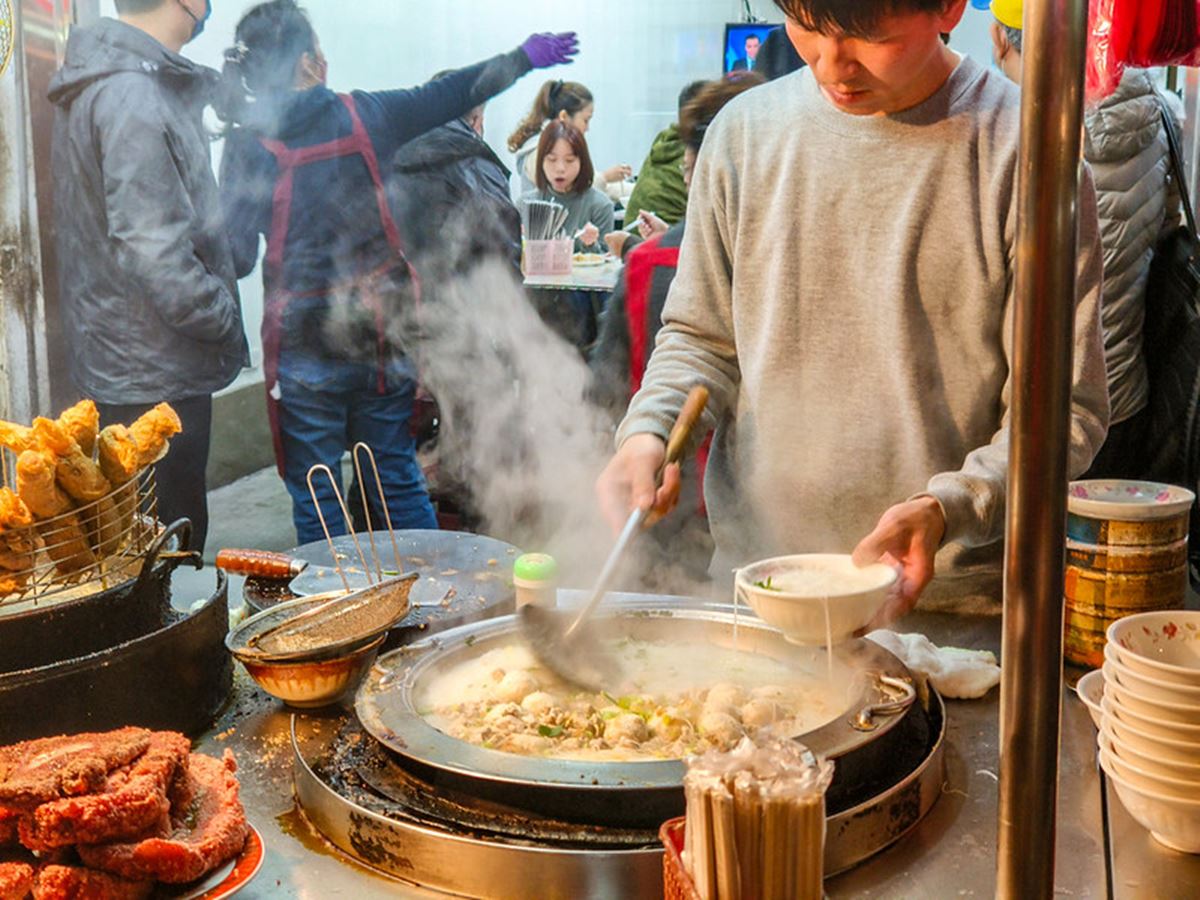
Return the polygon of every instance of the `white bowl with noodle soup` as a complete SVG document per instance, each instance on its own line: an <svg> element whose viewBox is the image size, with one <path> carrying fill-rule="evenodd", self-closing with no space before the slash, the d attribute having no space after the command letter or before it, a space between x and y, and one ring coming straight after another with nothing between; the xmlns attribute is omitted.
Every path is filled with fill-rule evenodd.
<svg viewBox="0 0 1200 900"><path fill-rule="evenodd" d="M735 594L738 601L747 603L759 618L781 631L790 642L806 646L833 646L855 636L869 625L893 591L898 578L898 570L882 563L858 567L849 555L812 553L776 557L756 562L737 571L735 577Z"/></svg>

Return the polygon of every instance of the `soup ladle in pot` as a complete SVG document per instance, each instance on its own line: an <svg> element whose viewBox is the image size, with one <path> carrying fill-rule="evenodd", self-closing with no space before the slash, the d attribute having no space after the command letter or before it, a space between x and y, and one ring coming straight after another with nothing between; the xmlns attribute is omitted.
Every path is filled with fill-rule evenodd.
<svg viewBox="0 0 1200 900"><path fill-rule="evenodd" d="M597 691L614 686L620 675L619 667L589 625L592 614L606 593L632 540L648 525L650 511L636 507L627 519L587 601L578 611L562 611L530 604L520 608L519 615L521 632L540 662L564 679L588 690ZM707 388L698 385L692 388L673 426L668 439L665 458L656 475L656 487L661 486L665 467L682 459L693 431L707 404L709 394Z"/></svg>

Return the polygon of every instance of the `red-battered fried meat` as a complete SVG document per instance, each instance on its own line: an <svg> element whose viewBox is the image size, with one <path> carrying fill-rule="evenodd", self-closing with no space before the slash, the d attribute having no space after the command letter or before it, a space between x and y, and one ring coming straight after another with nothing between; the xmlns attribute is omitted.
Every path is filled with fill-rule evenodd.
<svg viewBox="0 0 1200 900"><path fill-rule="evenodd" d="M193 881L236 855L244 845L249 829L238 795L238 783L234 773L237 764L229 750L221 760L198 754L191 755L189 771L193 800L189 807L172 811L172 833L163 837L151 837L137 842L78 847L79 855L87 865L116 873L130 879L147 878L169 883L183 883Z"/></svg>
<svg viewBox="0 0 1200 900"><path fill-rule="evenodd" d="M17 843L17 837L19 814L16 810L10 810L0 807L0 849Z"/></svg>
<svg viewBox="0 0 1200 900"><path fill-rule="evenodd" d="M131 762L144 753L149 745L150 732L143 728L128 727L105 733L85 733L32 740L0 748L0 806L24 808L61 797L82 794L101 789L108 773Z"/></svg>
<svg viewBox="0 0 1200 900"><path fill-rule="evenodd" d="M165 832L170 805L168 795L178 776L180 767L186 767L191 745L184 735L173 732L153 732L147 751L131 765L110 774L102 792L43 803L19 823L20 842L30 850L42 851L79 843L98 843L135 838L160 825Z"/></svg>
<svg viewBox="0 0 1200 900"><path fill-rule="evenodd" d="M37 874L33 889L33 900L142 900L149 897L154 888L153 881L131 881L111 874L74 866L49 865L42 868Z"/></svg>
<svg viewBox="0 0 1200 900"><path fill-rule="evenodd" d="M33 889L34 883L34 868L29 864L17 862L0 862L0 900L25 900Z"/></svg>

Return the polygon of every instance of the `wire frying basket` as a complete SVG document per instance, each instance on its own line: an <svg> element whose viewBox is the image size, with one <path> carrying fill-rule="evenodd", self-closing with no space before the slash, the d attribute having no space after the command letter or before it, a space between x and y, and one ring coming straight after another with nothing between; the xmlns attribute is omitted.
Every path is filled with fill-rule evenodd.
<svg viewBox="0 0 1200 900"><path fill-rule="evenodd" d="M31 526L7 529L0 534L0 616L17 606L36 605L51 598L64 599L95 594L139 575L146 554L160 530L157 513L155 469L152 465L95 501L79 505L59 515L37 520ZM2 467L4 484L12 486L10 459Z"/></svg>

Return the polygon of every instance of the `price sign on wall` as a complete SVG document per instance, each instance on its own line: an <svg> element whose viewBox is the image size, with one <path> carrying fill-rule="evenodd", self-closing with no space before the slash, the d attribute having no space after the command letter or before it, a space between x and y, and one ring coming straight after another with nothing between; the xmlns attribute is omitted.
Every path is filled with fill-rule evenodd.
<svg viewBox="0 0 1200 900"><path fill-rule="evenodd" d="M6 71L11 58L14 42L14 17L10 0L0 0L0 76Z"/></svg>

